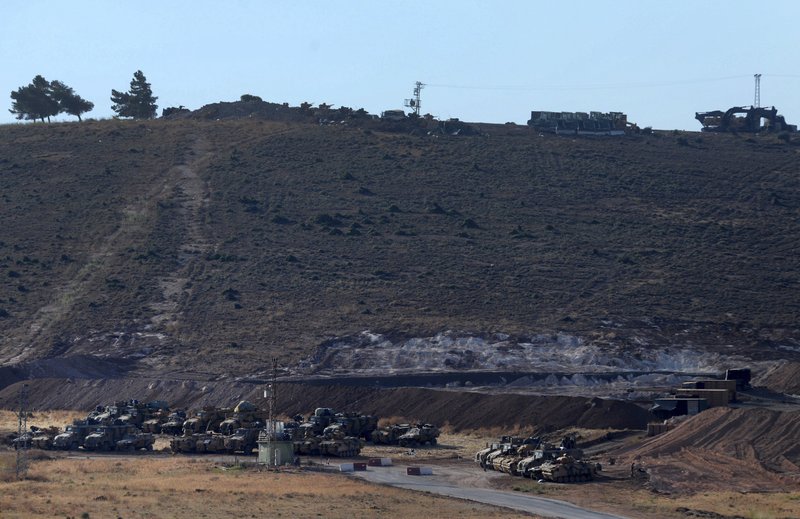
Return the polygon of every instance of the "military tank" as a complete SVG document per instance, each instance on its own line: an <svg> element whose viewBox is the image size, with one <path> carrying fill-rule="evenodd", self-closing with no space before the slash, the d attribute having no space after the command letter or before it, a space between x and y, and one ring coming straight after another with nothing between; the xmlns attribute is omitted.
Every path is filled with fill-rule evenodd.
<svg viewBox="0 0 800 519"><path fill-rule="evenodd" d="M539 476L541 479L561 483L572 483L592 480L596 472L596 466L588 462L577 460L570 456L566 455L560 457L553 461L544 462L538 469L531 472L531 477Z"/></svg>
<svg viewBox="0 0 800 519"><path fill-rule="evenodd" d="M350 457L357 456L363 446L362 440L360 438L351 436L340 438L333 438L322 441L319 445L320 454L328 456L341 457Z"/></svg>

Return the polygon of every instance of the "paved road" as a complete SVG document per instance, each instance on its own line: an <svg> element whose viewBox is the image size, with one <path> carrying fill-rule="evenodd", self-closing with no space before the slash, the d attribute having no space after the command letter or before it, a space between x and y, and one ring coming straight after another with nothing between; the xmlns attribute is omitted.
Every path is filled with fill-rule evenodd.
<svg viewBox="0 0 800 519"><path fill-rule="evenodd" d="M358 477L376 483L414 490L423 491L519 510L543 516L564 519L624 519L616 515L588 510L566 502L547 498L532 496L515 492L500 491L488 488L464 486L458 484L458 479L463 477L463 470L444 466L433 466L434 476L407 476L405 466L394 466L392 467L368 467L368 471L353 473Z"/></svg>

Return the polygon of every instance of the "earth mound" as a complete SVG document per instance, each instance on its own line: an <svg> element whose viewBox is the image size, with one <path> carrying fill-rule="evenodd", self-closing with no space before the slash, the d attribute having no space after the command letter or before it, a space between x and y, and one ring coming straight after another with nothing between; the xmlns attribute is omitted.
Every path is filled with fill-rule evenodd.
<svg viewBox="0 0 800 519"><path fill-rule="evenodd" d="M308 385L292 383L278 385L277 411L283 415L310 414L316 407L329 407L343 411L358 411L383 417L429 422L452 427L455 431L481 429L519 430L529 433L547 432L573 426L589 429L643 429L652 418L649 412L632 403L620 401L581 397L492 394L413 388L378 389L370 387ZM241 400L247 400L262 406L263 385L245 382L201 382L186 380L160 380L133 378L82 380L51 378L28 380L28 400L31 409L63 409L92 410L96 405L107 404L114 400L137 399L141 401L166 400L172 408L199 408L205 406L231 407ZM14 409L17 404L20 382L0 390L0 408Z"/></svg>
<svg viewBox="0 0 800 519"><path fill-rule="evenodd" d="M755 385L762 386L777 392L796 395L800 395L800 362L786 362L768 371L754 381Z"/></svg>
<svg viewBox="0 0 800 519"><path fill-rule="evenodd" d="M747 409L713 408L687 420L671 431L657 436L634 448L620 450L619 454L647 470L650 477L650 484L655 490L671 492L696 492L712 490L773 491L781 488L800 490L800 411L777 411L765 409Z"/></svg>

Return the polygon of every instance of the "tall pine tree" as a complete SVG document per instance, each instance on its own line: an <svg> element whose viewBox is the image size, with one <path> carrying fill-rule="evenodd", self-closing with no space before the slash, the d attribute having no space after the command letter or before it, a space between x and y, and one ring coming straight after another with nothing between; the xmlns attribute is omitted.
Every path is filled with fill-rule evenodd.
<svg viewBox="0 0 800 519"><path fill-rule="evenodd" d="M152 93L151 87L141 70L137 70L134 74L133 79L130 84L130 90L127 92L122 92L112 89L111 100L113 102L112 109L117 113L119 117L128 117L136 119L151 119L156 116L157 106L154 102L158 99Z"/></svg>

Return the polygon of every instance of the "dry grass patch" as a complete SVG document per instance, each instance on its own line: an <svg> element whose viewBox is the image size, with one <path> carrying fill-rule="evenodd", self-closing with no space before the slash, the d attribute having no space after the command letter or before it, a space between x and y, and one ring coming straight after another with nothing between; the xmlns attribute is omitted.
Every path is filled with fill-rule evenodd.
<svg viewBox="0 0 800 519"><path fill-rule="evenodd" d="M49 410L45 411L33 411L28 415L27 420L28 426L33 425L44 428L52 426L56 426L62 428L72 423L74 419L81 419L86 417L86 412L67 410ZM9 430L16 430L18 426L18 412L10 410L0 410L0 431Z"/></svg>
<svg viewBox="0 0 800 519"><path fill-rule="evenodd" d="M34 481L0 483L0 507L4 518L45 516L136 517L216 517L235 516L308 517L354 518L363 517L408 517L424 510L436 517L519 517L523 515L477 504L398 489L377 486L345 476L303 472L263 472L252 469L226 468L205 460L180 458L142 459L66 459L33 462L29 473Z"/></svg>

